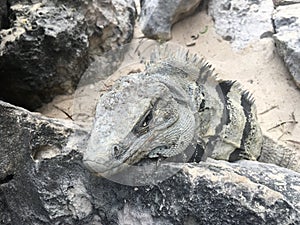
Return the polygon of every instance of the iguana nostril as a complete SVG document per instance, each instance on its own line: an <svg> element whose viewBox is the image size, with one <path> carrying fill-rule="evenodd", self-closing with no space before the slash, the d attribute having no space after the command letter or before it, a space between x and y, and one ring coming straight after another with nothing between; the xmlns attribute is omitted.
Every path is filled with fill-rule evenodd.
<svg viewBox="0 0 300 225"><path fill-rule="evenodd" d="M116 157L120 156L121 152L121 150L119 146L115 145L113 148L114 156Z"/></svg>

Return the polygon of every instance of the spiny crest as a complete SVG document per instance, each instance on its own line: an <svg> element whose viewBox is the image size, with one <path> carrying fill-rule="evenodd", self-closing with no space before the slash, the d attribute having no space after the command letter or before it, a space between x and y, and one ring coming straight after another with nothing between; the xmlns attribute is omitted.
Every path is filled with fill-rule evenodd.
<svg viewBox="0 0 300 225"><path fill-rule="evenodd" d="M242 96L242 100L247 102L247 104L251 105L249 106L254 105L255 100L253 96L249 91L244 89L241 84L236 81L235 80L235 84L233 86L234 90Z"/></svg>
<svg viewBox="0 0 300 225"><path fill-rule="evenodd" d="M235 80L234 81L228 80L222 81L224 80L219 80L220 83L223 82L227 83L227 86L237 94L239 94L242 98L243 101L248 101L246 102L250 105L253 105L255 101L254 97L253 97L252 93L251 93L243 88L241 84Z"/></svg>
<svg viewBox="0 0 300 225"><path fill-rule="evenodd" d="M191 53L189 50L179 46L173 46L169 44L164 44L154 49L150 57L150 61L146 64L146 68L148 69L160 67L163 67L164 65L184 71L190 75L194 80L199 82L204 83L207 79L212 78L216 80L218 79L211 65L202 57L194 53Z"/></svg>
<svg viewBox="0 0 300 225"><path fill-rule="evenodd" d="M247 100L249 103L249 104L253 105L255 103L255 99L253 95L249 91L245 90L243 90L242 93L241 93L245 100L246 98Z"/></svg>
<svg viewBox="0 0 300 225"><path fill-rule="evenodd" d="M212 85L218 86L218 84L225 82L225 80L219 79L217 75L211 65L202 57L197 54L191 52L187 49L180 46L168 43L159 46L154 49L150 57L150 61L146 64L146 68L150 73L160 68L166 69L165 67L173 68L178 71L182 71L185 73L178 73L183 79L188 73L189 79L194 80L197 84ZM252 95L247 91L245 91L239 83L235 81L227 81L228 82L227 86L237 94L243 97L243 100L247 102L250 106L254 104L254 99Z"/></svg>

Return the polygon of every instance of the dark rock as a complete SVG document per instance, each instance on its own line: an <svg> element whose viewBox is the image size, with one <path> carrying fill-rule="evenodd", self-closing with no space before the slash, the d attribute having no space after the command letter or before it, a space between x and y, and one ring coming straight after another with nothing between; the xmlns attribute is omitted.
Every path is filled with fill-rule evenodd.
<svg viewBox="0 0 300 225"><path fill-rule="evenodd" d="M244 0L211 0L209 3L209 14L214 18L216 31L226 40L230 41L234 49L242 49L252 42L254 42L264 37L270 37L270 33L274 33L274 32L271 20L273 9L273 5L272 1L264 0L250 0L252 1Z"/></svg>
<svg viewBox="0 0 300 225"><path fill-rule="evenodd" d="M6 0L2 0L0 3L0 31L2 28L6 28L8 25L8 11L7 6L8 4Z"/></svg>
<svg viewBox="0 0 300 225"><path fill-rule="evenodd" d="M86 134L70 122L49 119L5 103L0 102L0 136L1 140L0 153L0 218L1 224L140 224L159 224L163 225L190 224L283 224L300 224L300 218L300 174L277 166L248 161L242 161L238 163L211 160L198 164L161 164L166 172L173 170L180 170L177 174L161 182L155 184L135 187L122 185L100 177L96 177L83 167L81 161L83 148L79 144ZM153 181L149 176L149 184Z"/></svg>
<svg viewBox="0 0 300 225"><path fill-rule="evenodd" d="M10 21L11 27L0 31L1 44L0 47L0 99L25 107L32 110L40 107L42 103L48 103L55 95L72 93L76 87L79 80L89 63L91 57L95 54L100 54L107 50L117 47L131 40L133 33L135 10L133 0L122 1L120 0L109 1L91 0L86 0L67 1L55 0L44 3L46 1L29 1L9 0L10 9Z"/></svg>
<svg viewBox="0 0 300 225"><path fill-rule="evenodd" d="M192 0L188 1L182 0L175 0L171 2L163 0L149 0L145 1L141 1L141 7L140 26L142 31L146 37L151 38L163 40L167 40L171 39L171 28L173 24L187 16L192 14L201 2L201 0Z"/></svg>
<svg viewBox="0 0 300 225"><path fill-rule="evenodd" d="M74 89L81 75L87 66L88 62L88 37L84 33L85 25L84 16L70 8L59 6L59 7L38 3L27 5L16 4L11 6L10 11L11 9L15 19L12 23L13 27L1 31L0 35L2 39L0 50L0 99L5 100L17 105L23 106L29 109L34 109L40 106L42 102L49 102L55 95L67 93L71 93Z"/></svg>
<svg viewBox="0 0 300 225"><path fill-rule="evenodd" d="M282 5L288 5L293 4L300 3L300 0L273 0L273 1L275 5L275 6Z"/></svg>
<svg viewBox="0 0 300 225"><path fill-rule="evenodd" d="M300 32L299 34L300 26L300 4L291 4L293 5L279 6L275 10L273 17L275 28L276 33L275 33L274 37L276 44L277 49L279 54L283 59L295 82L300 89L300 63L299 65L300 59Z"/></svg>

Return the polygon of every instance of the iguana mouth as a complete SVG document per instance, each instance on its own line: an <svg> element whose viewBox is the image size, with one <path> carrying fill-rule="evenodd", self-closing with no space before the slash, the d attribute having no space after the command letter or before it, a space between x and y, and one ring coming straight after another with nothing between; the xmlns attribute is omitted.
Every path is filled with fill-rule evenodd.
<svg viewBox="0 0 300 225"><path fill-rule="evenodd" d="M83 160L84 165L90 170L96 173L101 175L101 174L106 172L107 171L111 169L109 168L108 168L102 164L100 163L95 162L97 161L87 160ZM97 168L97 172L96 169L93 168Z"/></svg>
<svg viewBox="0 0 300 225"><path fill-rule="evenodd" d="M106 166L100 163L95 162L97 161L88 160L84 160L83 162L86 167L91 171L95 173L97 175L105 177L108 177L115 173L115 170L119 170L122 164L124 168L124 169L128 167L128 165L127 163L123 163L117 164L113 166L112 164L109 164L109 166Z"/></svg>

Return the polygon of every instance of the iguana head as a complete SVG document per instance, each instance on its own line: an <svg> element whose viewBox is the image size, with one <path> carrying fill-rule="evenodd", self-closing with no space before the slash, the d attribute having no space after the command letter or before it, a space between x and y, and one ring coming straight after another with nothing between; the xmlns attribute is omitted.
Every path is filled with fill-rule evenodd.
<svg viewBox="0 0 300 225"><path fill-rule="evenodd" d="M84 163L90 170L103 176L110 176L138 162L143 158L166 157L170 157L182 152L190 144L195 132L195 121L193 110L189 107L186 92L182 90L182 87L170 80L167 83L162 76L148 75L145 73L140 73L127 76L118 81L110 91L101 96L97 106L94 125L90 135L87 148L84 154Z"/></svg>

